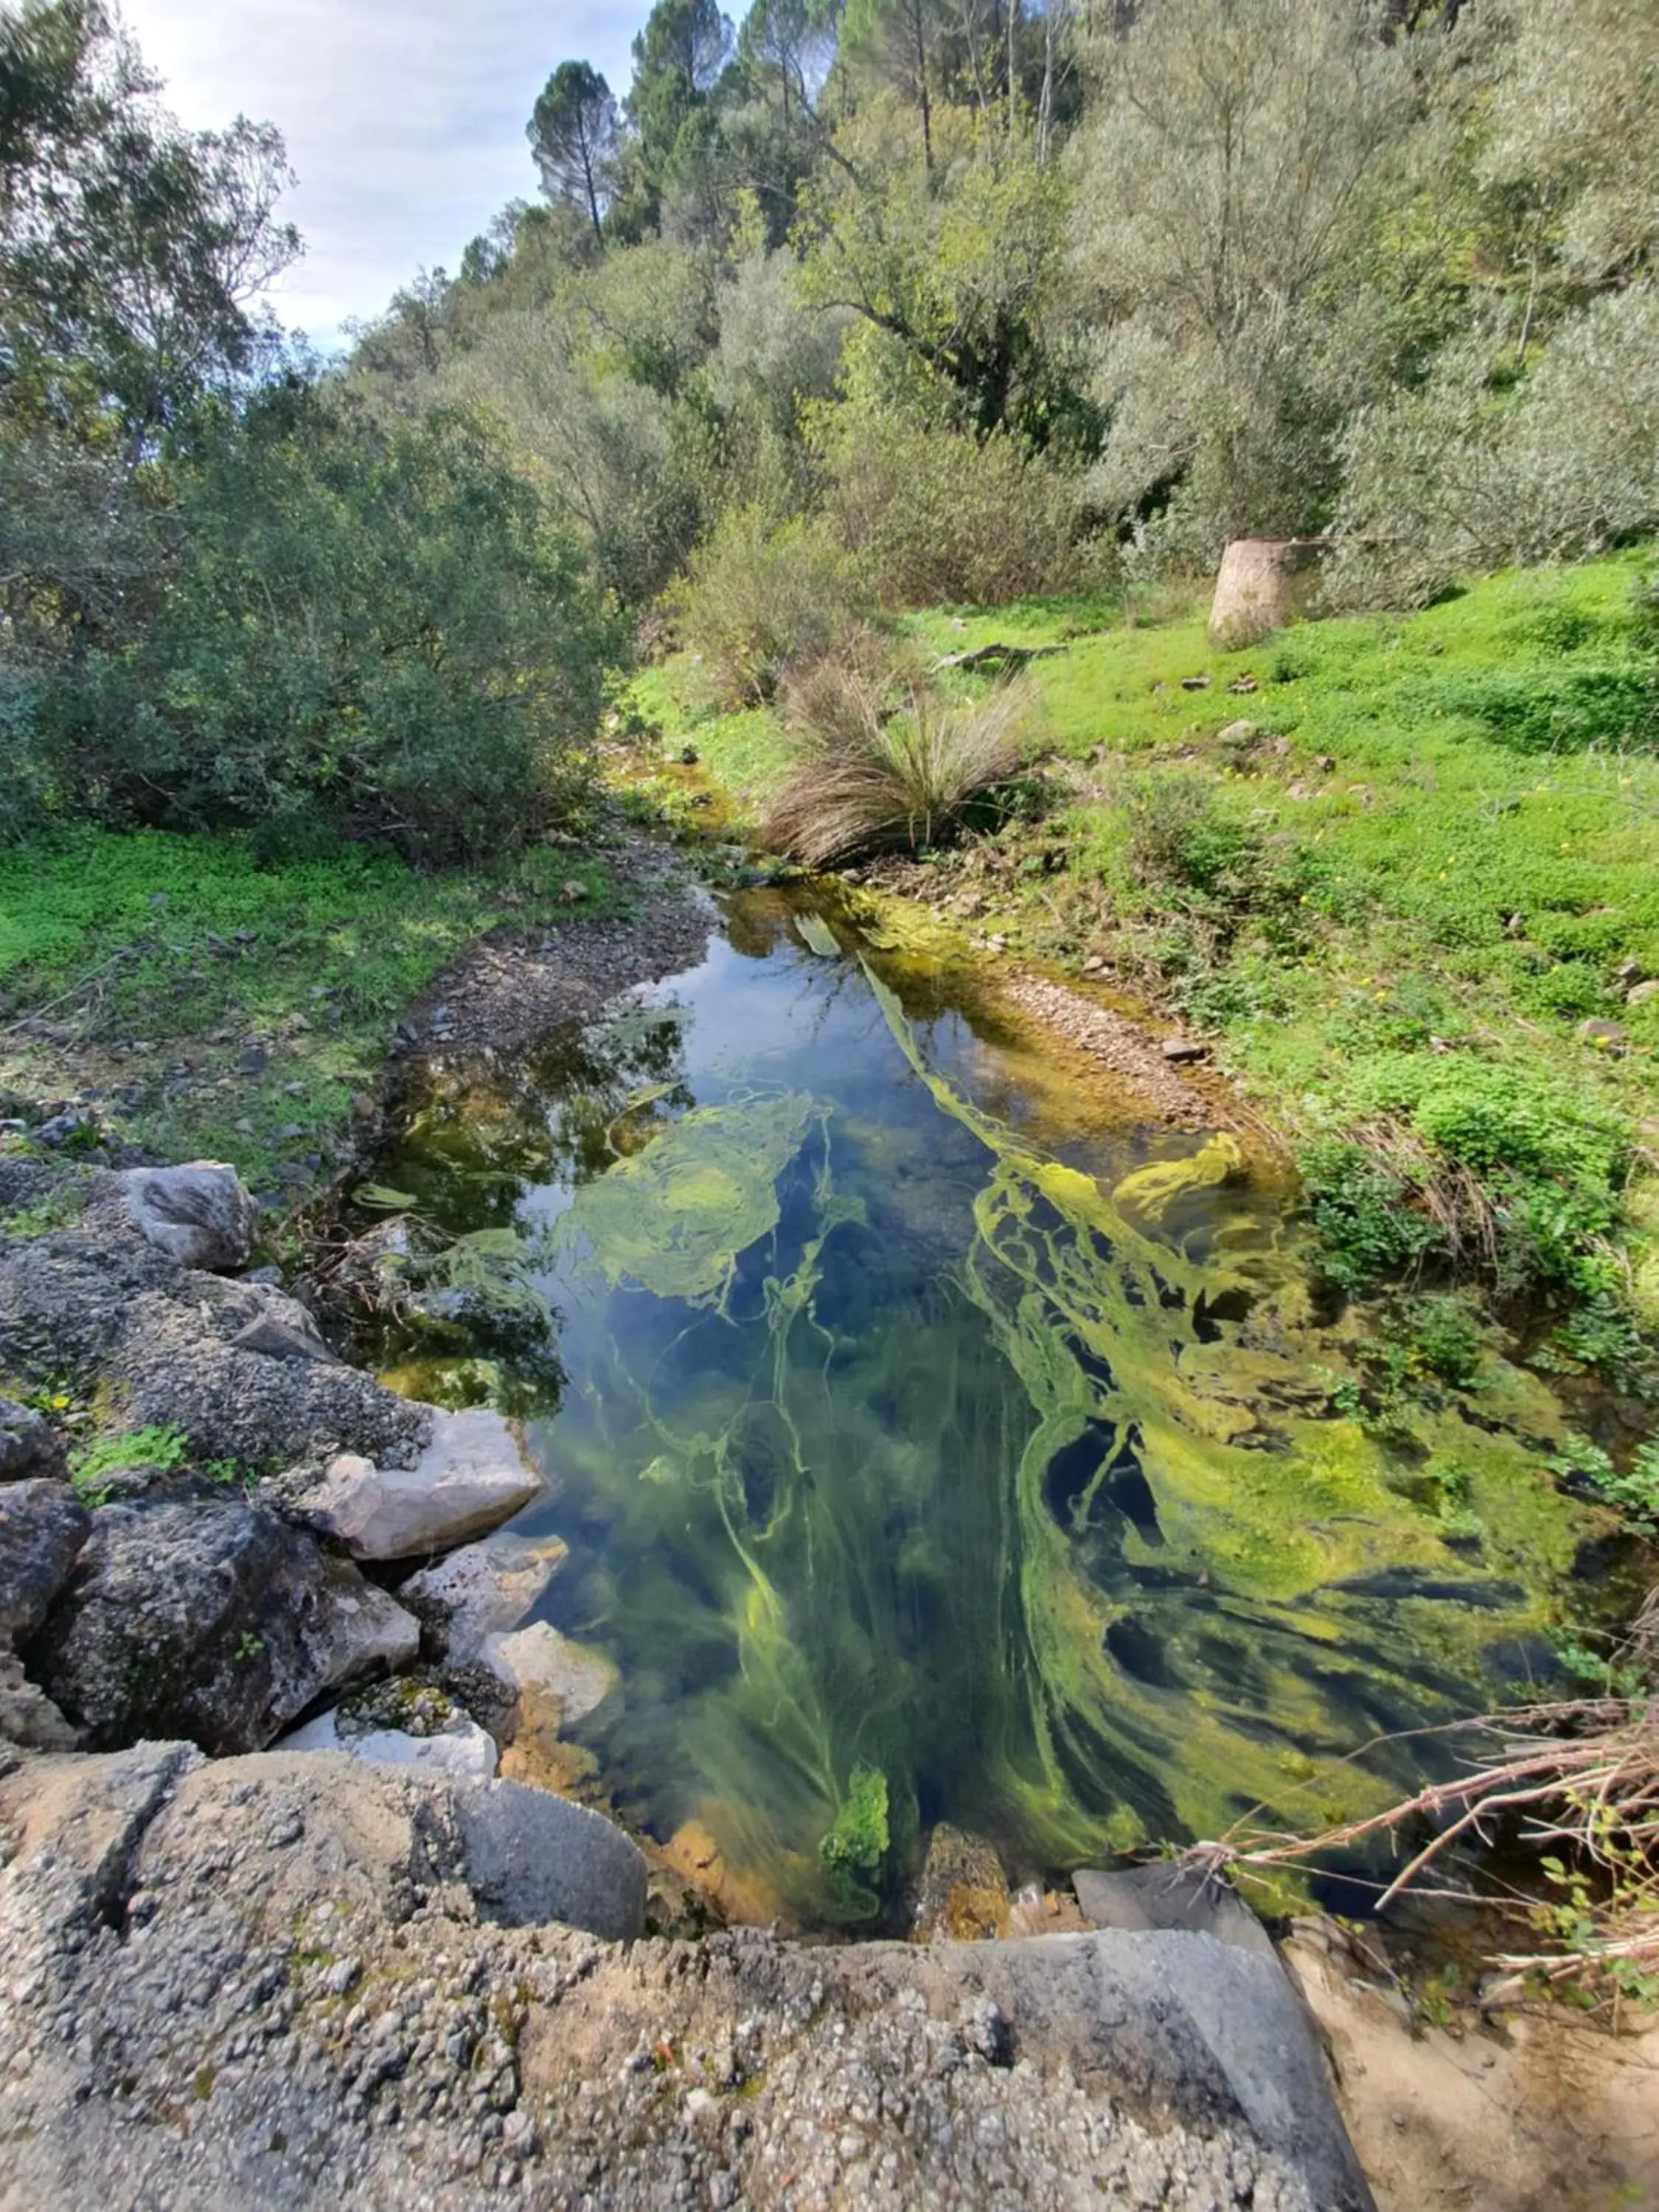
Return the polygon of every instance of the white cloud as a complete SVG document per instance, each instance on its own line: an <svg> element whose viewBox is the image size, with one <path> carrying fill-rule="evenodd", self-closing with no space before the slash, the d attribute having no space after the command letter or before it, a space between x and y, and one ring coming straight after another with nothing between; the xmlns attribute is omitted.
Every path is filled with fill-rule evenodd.
<svg viewBox="0 0 1659 2212"><path fill-rule="evenodd" d="M620 94L629 82L629 44L646 11L646 0L557 0L551 7L514 0L124 0L122 13L149 64L167 82L166 100L192 128L222 127L240 112L281 128L300 184L283 208L307 238L307 257L283 281L276 303L282 319L327 346L348 317L376 313L421 265L456 267L464 246L509 199L534 197L537 182L523 132L538 91L560 59L589 58Z"/></svg>

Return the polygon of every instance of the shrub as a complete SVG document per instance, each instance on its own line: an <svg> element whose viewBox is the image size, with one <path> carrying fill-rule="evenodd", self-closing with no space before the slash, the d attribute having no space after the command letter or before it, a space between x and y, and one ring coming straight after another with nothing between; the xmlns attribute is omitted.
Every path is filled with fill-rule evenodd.
<svg viewBox="0 0 1659 2212"><path fill-rule="evenodd" d="M1164 885L1212 895L1253 856L1253 842L1242 827L1224 816L1206 785L1192 773L1152 773L1127 781L1121 800L1129 824L1129 854L1139 876Z"/></svg>
<svg viewBox="0 0 1659 2212"><path fill-rule="evenodd" d="M849 559L820 526L797 519L775 526L757 507L727 512L710 540L692 557L688 575L671 595L688 647L701 654L720 702L730 707L771 700L789 672L830 653L859 621L862 605Z"/></svg>
<svg viewBox="0 0 1659 2212"><path fill-rule="evenodd" d="M135 642L104 641L44 687L38 708L61 811L89 813L114 825L252 828L268 850L319 850L339 836L390 844L411 857L436 862L513 849L544 826L579 782L614 639L572 544L550 528L539 495L509 471L484 431L459 415L377 427L305 386L288 384L205 412L178 464L177 550L165 595Z"/></svg>
<svg viewBox="0 0 1659 2212"><path fill-rule="evenodd" d="M1425 605L1462 571L1514 562L1582 556L1659 526L1659 287L1649 282L1597 300L1561 325L1548 350L1509 400L1493 387L1492 347L1471 337L1448 347L1425 385L1356 415L1345 440L1345 484L1335 526L1339 554L1326 573L1326 595L1334 605Z"/></svg>
<svg viewBox="0 0 1659 2212"><path fill-rule="evenodd" d="M1436 1224L1416 1208L1408 1179L1361 1145L1352 1140L1321 1139L1305 1148L1302 1158L1304 1182L1310 1218L1322 1243L1324 1273L1337 1287L1352 1292L1414 1271L1430 1254L1444 1250L1444 1240Z"/></svg>
<svg viewBox="0 0 1659 2212"><path fill-rule="evenodd" d="M1016 774L1026 751L1024 728L1030 694L1022 684L1006 684L982 704L948 707L919 687L899 706L890 706L871 676L855 667L825 666L793 688L788 702L792 725L804 742L804 757L771 807L763 830L766 843L812 867L877 850L911 850L944 842Z"/></svg>
<svg viewBox="0 0 1659 2212"><path fill-rule="evenodd" d="M947 602L986 605L1053 590L1077 588L1090 557L1076 550L1073 491L1058 471L1001 430L983 440L945 427L917 425L873 403L860 401L824 413L822 456L829 477L826 507L836 534L854 552L872 592L881 605L899 609Z"/></svg>
<svg viewBox="0 0 1659 2212"><path fill-rule="evenodd" d="M1348 1076L1346 1127L1309 1147L1303 1162L1311 1216L1326 1247L1326 1273L1340 1288L1365 1289L1430 1267L1483 1278L1501 1293L1558 1296L1618 1306L1620 1277L1609 1240L1617 1228L1628 1140L1617 1117L1546 1079L1458 1054L1388 1053L1357 1065Z"/></svg>

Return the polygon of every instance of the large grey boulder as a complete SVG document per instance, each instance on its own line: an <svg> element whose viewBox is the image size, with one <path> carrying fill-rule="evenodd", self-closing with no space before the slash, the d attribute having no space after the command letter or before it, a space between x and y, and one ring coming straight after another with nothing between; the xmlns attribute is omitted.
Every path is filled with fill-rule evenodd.
<svg viewBox="0 0 1659 2212"><path fill-rule="evenodd" d="M483 1408L458 1413L433 1412L430 1440L411 1468L380 1467L359 1455L342 1455L330 1463L318 1484L295 1500L295 1510L360 1559L386 1561L442 1552L499 1525L538 1495L544 1486L542 1477L526 1464L510 1426L500 1415Z"/></svg>
<svg viewBox="0 0 1659 2212"><path fill-rule="evenodd" d="M30 1478L0 1487L0 1646L26 1639L40 1627L54 1599L65 1584L91 1528L91 1514L65 1484Z"/></svg>
<svg viewBox="0 0 1659 2212"><path fill-rule="evenodd" d="M0 1958L9 2064L0 2070L0 2204L32 2212L83 2212L88 2199L207 2212L398 2212L427 2204L471 2212L504 2203L648 2212L677 2203L763 2212L984 2207L986 2211L1363 2212L1368 2202L1318 2076L1271 2048L1277 2029L1255 1958L1182 1931L1108 1932L1012 1942L805 1946L744 1929L693 1942L611 1942L568 1923L514 1923L542 1899L509 1893L519 1869L586 1850L597 1817L509 1785L465 1785L336 1756L266 1754L198 1765L176 1744L107 1758L40 1760L0 1782ZM617 1889L599 1888L600 1910L615 1914L635 1875L620 1838Z"/></svg>
<svg viewBox="0 0 1659 2212"><path fill-rule="evenodd" d="M15 1481L27 1476L52 1476L62 1474L66 1455L61 1441L41 1414L9 1399L0 1396L0 1483Z"/></svg>
<svg viewBox="0 0 1659 2212"><path fill-rule="evenodd" d="M24 1656L31 1673L56 1703L101 1747L113 1748L147 1736L183 1737L216 1754L262 1747L328 1690L367 1673L409 1664L418 1652L419 1625L347 1562L328 1557L313 1538L263 1508L236 1501L183 1503L141 1498L99 1509L69 1586Z"/></svg>
<svg viewBox="0 0 1659 2212"><path fill-rule="evenodd" d="M482 1916L509 1927L561 1921L614 1940L631 1939L643 1933L647 1865L639 1850L619 1828L599 1814L566 1799L512 1781L494 1781L459 1789L455 1800L467 1880Z"/></svg>
<svg viewBox="0 0 1659 2212"><path fill-rule="evenodd" d="M236 1270L247 1264L257 1233L258 1208L231 1165L224 1163L199 1161L179 1166L130 1170L119 1178L126 1206L132 1221L149 1243L185 1267L218 1272Z"/></svg>
<svg viewBox="0 0 1659 2212"><path fill-rule="evenodd" d="M178 1291L142 1295L128 1307L121 1335L105 1364L105 1371L121 1386L129 1424L174 1425L206 1459L233 1457L258 1472L318 1461L343 1450L381 1455L389 1459L415 1456L429 1431L431 1410L397 1396L361 1370L313 1357L273 1356L270 1348L242 1341L250 1325L278 1294L251 1295L255 1286L214 1284L214 1278L182 1274ZM187 1296L190 1289L211 1285L210 1304Z"/></svg>
<svg viewBox="0 0 1659 2212"><path fill-rule="evenodd" d="M234 1458L256 1472L318 1463L341 1451L362 1452L389 1464L411 1462L430 1436L431 1409L397 1396L362 1371L318 1358L302 1310L277 1290L185 1269L148 1242L132 1224L112 1176L82 1224L29 1242L0 1243L0 1333L7 1372L31 1383L68 1374L88 1387L101 1382L119 1391L126 1426L176 1426L204 1459Z"/></svg>

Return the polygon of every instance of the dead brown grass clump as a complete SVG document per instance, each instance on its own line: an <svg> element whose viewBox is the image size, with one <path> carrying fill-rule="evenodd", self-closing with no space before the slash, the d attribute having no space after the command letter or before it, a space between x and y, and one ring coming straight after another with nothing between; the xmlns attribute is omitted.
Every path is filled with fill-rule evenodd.
<svg viewBox="0 0 1659 2212"><path fill-rule="evenodd" d="M1018 772L1025 759L1030 689L1019 681L1005 684L982 702L949 705L920 684L908 685L900 703L891 704L879 677L858 665L856 655L850 663L820 662L791 683L786 690L785 713L802 746L802 759L772 805L762 831L767 845L811 868L883 851L912 851L947 841L974 806Z"/></svg>

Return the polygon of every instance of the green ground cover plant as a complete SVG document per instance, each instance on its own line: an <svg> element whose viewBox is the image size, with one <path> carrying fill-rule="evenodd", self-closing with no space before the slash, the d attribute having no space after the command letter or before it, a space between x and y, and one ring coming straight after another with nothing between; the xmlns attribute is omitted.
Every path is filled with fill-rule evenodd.
<svg viewBox="0 0 1659 2212"><path fill-rule="evenodd" d="M930 864L926 893L947 902L957 896L1014 950L1072 967L1097 955L1119 978L1184 1014L1301 1149L1311 1218L1339 1288L1437 1293L1466 1279L1516 1313L1533 1301L1557 1314L1544 1356L1633 1388L1646 1381L1659 1315L1659 1182L1654 1168L1659 994L1638 988L1659 971L1659 672L1649 610L1653 556L1642 549L1576 567L1499 574L1416 614L1307 622L1235 655L1209 647L1199 592L930 611L908 625L913 647L936 659L991 642L1064 648L1030 665L1037 747L1047 751L1048 810ZM743 737L750 791L784 775L788 735L778 720ZM673 665L650 678L672 741ZM940 680L983 696L975 677ZM724 747L703 754L719 779Z"/></svg>
<svg viewBox="0 0 1659 2212"><path fill-rule="evenodd" d="M324 859L262 866L246 838L82 830L0 852L0 1087L33 1096L31 1055L69 1056L93 1088L103 1123L167 1158L211 1156L232 1161L257 1189L299 1188L328 1158L359 1094L372 1089L398 1020L412 999L470 942L497 924L541 925L598 911L611 895L602 862L590 852L538 846L486 874L419 873L392 855L342 848ZM42 1042L30 1018L48 1024Z"/></svg>

